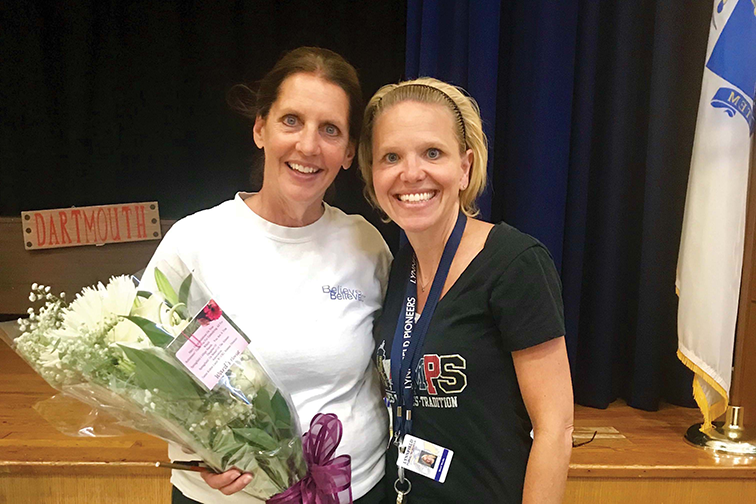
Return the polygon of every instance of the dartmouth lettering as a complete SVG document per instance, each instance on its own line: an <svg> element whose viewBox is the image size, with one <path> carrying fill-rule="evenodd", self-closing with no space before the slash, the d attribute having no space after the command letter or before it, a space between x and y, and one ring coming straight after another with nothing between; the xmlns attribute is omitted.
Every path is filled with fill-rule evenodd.
<svg viewBox="0 0 756 504"><path fill-rule="evenodd" d="M94 244L109 242L132 241L136 239L148 239L145 212L145 205L139 204L130 205L73 209L66 209L51 213L34 212L33 217L36 229L37 246L72 245Z"/></svg>

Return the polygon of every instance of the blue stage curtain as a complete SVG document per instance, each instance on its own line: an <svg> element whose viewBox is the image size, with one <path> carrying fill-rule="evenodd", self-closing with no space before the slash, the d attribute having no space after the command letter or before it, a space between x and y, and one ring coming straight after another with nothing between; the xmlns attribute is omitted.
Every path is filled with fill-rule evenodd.
<svg viewBox="0 0 756 504"><path fill-rule="evenodd" d="M680 0L643 0L639 2L551 1L485 2L485 6L473 1L426 2L408 1L406 66L408 77L427 74L464 86L480 102L493 153L489 167L490 187L480 202L492 221L504 220L541 240L550 250L562 275L568 345L577 402L603 408L620 396L636 407L654 411L662 400L692 407L691 376L677 360L675 269L711 9L710 2L687 3ZM496 37L497 47L474 44L491 44Z"/></svg>
<svg viewBox="0 0 756 504"><path fill-rule="evenodd" d="M499 32L499 0L461 0L437 1L408 0L406 51L406 75L408 79L424 76L435 77L462 87L474 97L480 106L485 132L489 140L489 150L488 173L491 178L494 162L494 151L493 147L496 106ZM491 215L491 188L490 184L478 202L482 218L488 220Z"/></svg>

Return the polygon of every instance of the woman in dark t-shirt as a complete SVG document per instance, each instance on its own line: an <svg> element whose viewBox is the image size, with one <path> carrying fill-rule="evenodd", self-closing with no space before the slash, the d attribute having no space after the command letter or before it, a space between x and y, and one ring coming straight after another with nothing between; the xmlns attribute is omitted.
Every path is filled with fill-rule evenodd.
<svg viewBox="0 0 756 504"><path fill-rule="evenodd" d="M412 502L560 503L564 490L571 448L573 400L565 343L560 281L549 253L537 240L503 223L494 225L472 218L477 212L474 201L485 186L487 147L477 104L457 88L429 77L382 87L367 105L358 158L369 198L406 232L409 243L399 252L393 264L382 316L375 328L377 362L392 409L394 443L387 459L387 474L398 474L395 490Z"/></svg>

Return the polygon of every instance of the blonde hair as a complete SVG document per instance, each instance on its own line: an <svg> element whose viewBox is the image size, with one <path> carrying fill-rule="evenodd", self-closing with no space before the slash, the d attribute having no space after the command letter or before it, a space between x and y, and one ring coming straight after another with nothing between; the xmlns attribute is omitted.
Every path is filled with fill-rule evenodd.
<svg viewBox="0 0 756 504"><path fill-rule="evenodd" d="M365 111L358 153L358 160L365 187L364 191L367 198L375 207L380 209L377 201L372 178L373 125L381 113L398 103L405 101L412 101L431 104L439 104L449 109L455 119L455 134L462 154L469 148L473 153L473 159L470 169L468 186L459 193L461 209L468 217L475 217L479 212L475 200L483 191L486 185L487 173L488 143L483 131L479 107L474 99L466 94L462 89L434 78L423 77L414 80L386 85L380 88L370 100Z"/></svg>

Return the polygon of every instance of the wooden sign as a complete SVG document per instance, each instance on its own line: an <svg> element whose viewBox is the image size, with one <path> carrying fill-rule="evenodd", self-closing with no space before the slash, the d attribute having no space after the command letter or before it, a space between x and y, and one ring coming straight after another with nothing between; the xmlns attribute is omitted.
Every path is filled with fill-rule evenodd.
<svg viewBox="0 0 756 504"><path fill-rule="evenodd" d="M22 212L21 219L26 250L57 248L87 245L101 245L107 243L117 243L160 239L162 235L157 202L123 204Z"/></svg>

